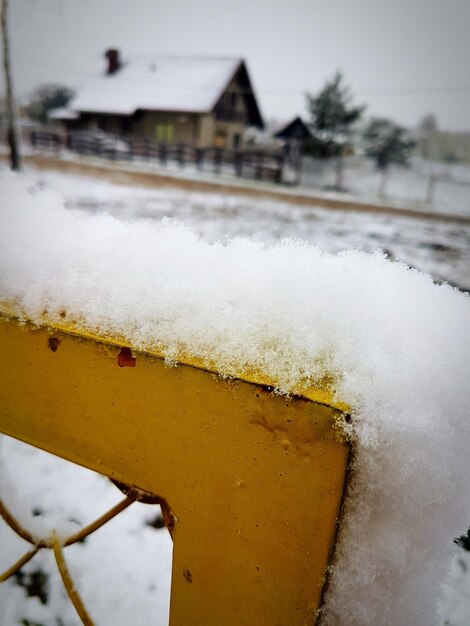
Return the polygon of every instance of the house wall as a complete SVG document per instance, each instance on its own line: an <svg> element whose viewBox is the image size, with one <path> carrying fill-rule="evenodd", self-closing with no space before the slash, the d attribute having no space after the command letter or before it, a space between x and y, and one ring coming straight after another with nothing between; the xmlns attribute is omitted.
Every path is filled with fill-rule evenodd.
<svg viewBox="0 0 470 626"><path fill-rule="evenodd" d="M249 114L242 89L235 77L229 84L216 105L214 111L213 141L211 145L218 145L229 149L240 148L244 148L244 132L249 118Z"/></svg>
<svg viewBox="0 0 470 626"><path fill-rule="evenodd" d="M418 151L420 155L427 159L439 161L454 161L465 163L470 163L470 133L447 132L433 129L430 132L422 134L418 141Z"/></svg>
<svg viewBox="0 0 470 626"><path fill-rule="evenodd" d="M199 120L198 137L198 147L214 146L215 128L215 120L213 114L205 114L200 116Z"/></svg>
<svg viewBox="0 0 470 626"><path fill-rule="evenodd" d="M432 158L437 158L441 160L455 160L459 162L470 163L470 133L455 133L439 131L433 139L431 146Z"/></svg>
<svg viewBox="0 0 470 626"><path fill-rule="evenodd" d="M195 146L199 145L198 141L199 121L200 116L192 114L164 112L138 111L135 115L129 116L102 114L88 114L82 115L80 126L87 129L97 128L109 133L119 135L127 134L140 135L159 141L170 143L182 143Z"/></svg>
<svg viewBox="0 0 470 626"><path fill-rule="evenodd" d="M80 127L86 129L99 129L111 134L122 134L126 131L122 129L129 123L130 117L126 116L106 114L86 113L82 113L80 121Z"/></svg>
<svg viewBox="0 0 470 626"><path fill-rule="evenodd" d="M238 148L243 148L243 136L246 125L241 121L229 121L216 119L213 113L197 115L166 112L141 112L133 123L131 133L141 135L160 141L164 141L171 144L180 143L197 147L211 147L216 145L230 149L238 142ZM240 112L244 115L243 102L240 106Z"/></svg>
<svg viewBox="0 0 470 626"><path fill-rule="evenodd" d="M165 112L152 112L146 111L137 114L133 126L133 133L146 136L147 138L170 143L182 143L197 146L198 142L199 116L194 114Z"/></svg>
<svg viewBox="0 0 470 626"><path fill-rule="evenodd" d="M183 113L142 111L137 113L131 121L127 132L138 135L142 135L155 140L172 144L180 143L197 147L208 147L217 146L232 149L238 141L238 148L243 148L243 137L245 126L244 121L231 121L216 119L215 113L203 114L191 114ZM107 123L110 132L122 133L118 122L110 119ZM246 115L242 102L237 111L242 115Z"/></svg>
<svg viewBox="0 0 470 626"><path fill-rule="evenodd" d="M199 126L199 134L198 147L210 147L214 146L221 147L228 149L233 149L237 147L242 150L244 143L243 136L244 138L245 125L240 122L217 120L213 114L200 115ZM238 140L235 138L238 134Z"/></svg>
<svg viewBox="0 0 470 626"><path fill-rule="evenodd" d="M214 121L214 140L212 144L229 149L236 149L234 148L242 149L244 146L244 134L245 126L243 123L219 121Z"/></svg>
<svg viewBox="0 0 470 626"><path fill-rule="evenodd" d="M249 113L242 90L235 77L229 84L211 113L201 114L178 112L138 111L133 115L129 116L105 114L83 114L79 123L82 128L98 128L106 132L118 135L129 134L144 136L154 140L171 144L180 143L197 147L209 147L216 146L228 149L243 148L244 144L243 136L249 117Z"/></svg>

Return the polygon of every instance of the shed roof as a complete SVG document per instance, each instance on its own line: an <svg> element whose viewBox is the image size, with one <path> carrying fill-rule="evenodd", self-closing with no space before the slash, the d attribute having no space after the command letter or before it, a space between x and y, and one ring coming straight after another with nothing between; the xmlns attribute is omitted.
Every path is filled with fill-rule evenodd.
<svg viewBox="0 0 470 626"><path fill-rule="evenodd" d="M296 117L290 122L275 133L274 136L275 138L284 139L299 139L304 140L312 138L312 133L308 126L300 117Z"/></svg>
<svg viewBox="0 0 470 626"><path fill-rule="evenodd" d="M61 107L50 110L47 117L51 120L73 120L79 118L79 113L66 107Z"/></svg>

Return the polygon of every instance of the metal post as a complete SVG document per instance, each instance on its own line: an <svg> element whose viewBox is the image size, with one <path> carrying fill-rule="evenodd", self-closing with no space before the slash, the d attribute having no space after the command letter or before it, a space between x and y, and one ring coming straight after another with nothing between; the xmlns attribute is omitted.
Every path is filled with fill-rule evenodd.
<svg viewBox="0 0 470 626"><path fill-rule="evenodd" d="M15 114L13 96L13 90L11 74L9 42L7 28L7 22L8 0L2 0L1 21L3 44L3 53L4 69L6 92L7 116L8 120L8 141L10 148L10 159L11 169L17 172L21 167L21 163L15 119Z"/></svg>
<svg viewBox="0 0 470 626"><path fill-rule="evenodd" d="M433 202L434 195L437 179L438 181L438 177L435 173L429 176L427 188L425 202L428 204L432 204Z"/></svg>

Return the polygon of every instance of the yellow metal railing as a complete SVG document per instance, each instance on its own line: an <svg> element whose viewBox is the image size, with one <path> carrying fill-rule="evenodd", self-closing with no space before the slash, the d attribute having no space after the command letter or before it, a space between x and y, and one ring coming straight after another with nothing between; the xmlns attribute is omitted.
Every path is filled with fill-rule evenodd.
<svg viewBox="0 0 470 626"><path fill-rule="evenodd" d="M119 506L127 506L136 496L157 498L174 541L170 613L171 626L314 624L319 614L338 529L351 449L337 424L343 416L344 406L335 404L328 389L310 389L291 398L274 394L259 375L225 380L188 359L177 367L168 367L158 353L136 352L117 339L94 337L74 326L20 323L11 311L0 317L0 407L0 431L110 477L129 495ZM22 566L42 547L53 547L65 585L68 577L58 537L48 537L34 547L3 576ZM101 525L100 519L93 525L93 530Z"/></svg>

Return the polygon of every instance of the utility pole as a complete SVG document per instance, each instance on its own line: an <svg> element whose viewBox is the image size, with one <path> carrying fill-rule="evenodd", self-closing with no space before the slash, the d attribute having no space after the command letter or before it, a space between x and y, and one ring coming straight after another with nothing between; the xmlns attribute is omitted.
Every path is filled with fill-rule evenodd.
<svg viewBox="0 0 470 626"><path fill-rule="evenodd" d="M3 55L6 92L7 117L8 121L8 141L10 148L10 164L12 170L19 170L21 166L17 138L15 122L15 114L13 100L13 93L11 75L8 34L7 31L7 22L8 0L2 0L1 17L1 22L3 45Z"/></svg>

